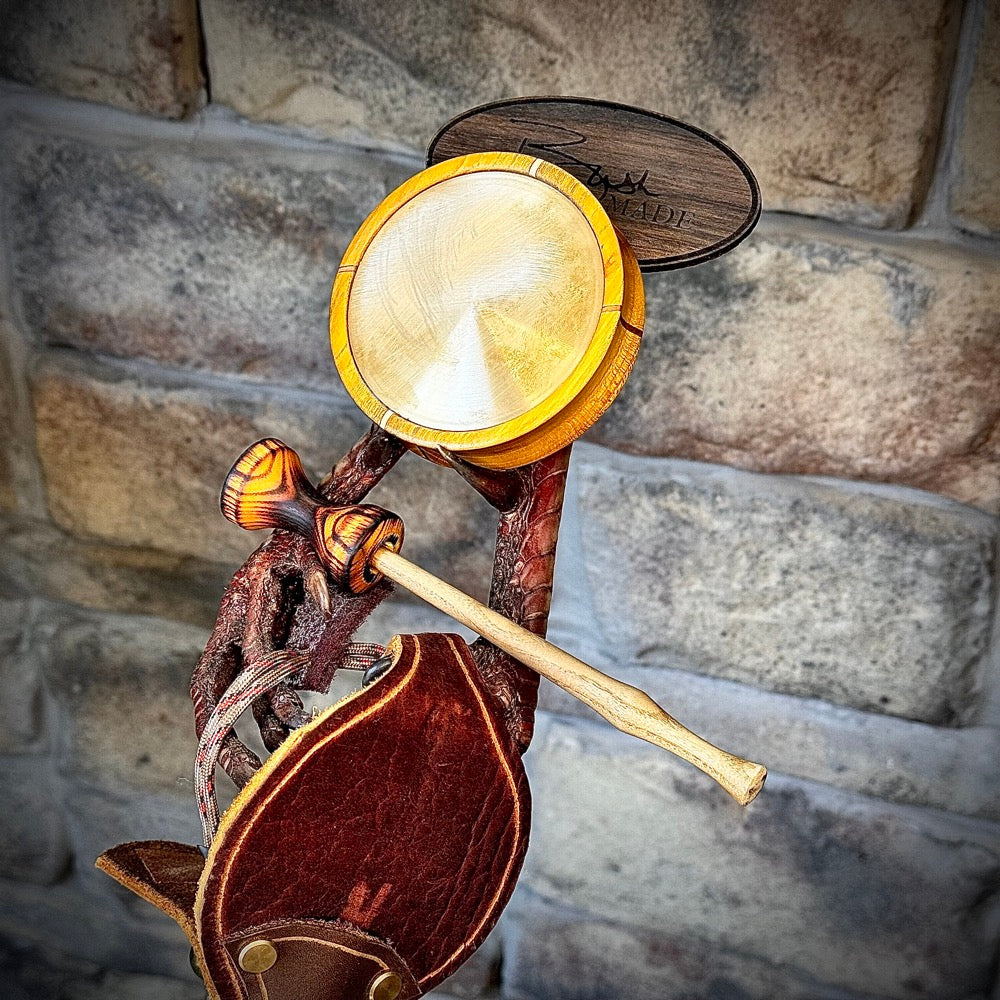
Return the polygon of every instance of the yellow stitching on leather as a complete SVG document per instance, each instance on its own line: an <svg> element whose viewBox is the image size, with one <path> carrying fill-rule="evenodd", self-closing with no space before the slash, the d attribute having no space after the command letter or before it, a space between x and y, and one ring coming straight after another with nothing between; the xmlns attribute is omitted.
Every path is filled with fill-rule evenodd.
<svg viewBox="0 0 1000 1000"><path fill-rule="evenodd" d="M521 819L520 802L517 795L517 784L510 766L499 740L485 704L478 688L473 682L462 657L450 636L446 636L461 667L463 673L478 702L492 742L510 783L514 806L514 845L519 842ZM507 883L515 857L514 851L509 858L499 887L479 923L463 942L448 958L420 980L421 984L436 975L459 955L478 934L496 907Z"/></svg>
<svg viewBox="0 0 1000 1000"><path fill-rule="evenodd" d="M398 695L411 680L420 661L420 644L415 642L416 655L411 668L383 698L351 719L312 747L258 806L249 821L245 823L238 838L224 863L216 893L217 904L212 915L216 936L221 940L223 936L219 912L231 871L240 848L268 803L310 758L330 741L366 719ZM317 718L316 722L292 734L268 759L251 779L223 817L209 853L196 901L196 923L200 938L203 924L204 892L207 882L205 878L225 841L236 814L242 814L242 808L235 808L242 800L247 801L281 760L288 756L290 750L301 741L342 705L343 701L333 706ZM223 949L226 970L233 985L239 990L242 982L233 969L233 961L227 950ZM397 662L402 652L401 640L398 646ZM398 636L386 647L391 649Z"/></svg>
<svg viewBox="0 0 1000 1000"><path fill-rule="evenodd" d="M328 947L336 948L358 957L367 958L377 963L384 970L389 970L390 966L382 959L368 952L359 951L352 949L345 945L337 942L332 942L325 939L299 935L301 936L290 936L279 938L274 938L275 941L285 941L312 942Z"/></svg>

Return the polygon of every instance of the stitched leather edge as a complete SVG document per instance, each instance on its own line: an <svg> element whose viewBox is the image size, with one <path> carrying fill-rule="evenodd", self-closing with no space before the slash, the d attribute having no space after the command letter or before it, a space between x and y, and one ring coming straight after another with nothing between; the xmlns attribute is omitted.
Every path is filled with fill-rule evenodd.
<svg viewBox="0 0 1000 1000"><path fill-rule="evenodd" d="M415 658L409 670L379 699L362 712L354 716L313 746L295 765L276 787L258 804L252 816L245 820L243 815L254 796L280 762L296 750L299 744L334 713L362 694L363 690L353 692L327 709L308 725L291 734L268 759L238 794L223 816L208 856L198 888L195 905L195 923L199 939L204 941L206 889L216 863L222 864L216 898L221 904L232 866L243 842L269 801L319 749L331 740L362 722L398 695L413 678L421 657L418 644ZM226 971L237 996L245 996L241 979L233 967L231 958L224 948L220 948ZM394 656L394 662L383 680L389 679L402 652L401 636L393 636L386 650ZM229 831L235 827L238 819L243 821L243 828L235 842L226 848L224 856L220 859ZM224 939L218 905L213 917L214 939L220 942ZM206 986L212 975L205 968ZM210 992L210 1000L219 999Z"/></svg>

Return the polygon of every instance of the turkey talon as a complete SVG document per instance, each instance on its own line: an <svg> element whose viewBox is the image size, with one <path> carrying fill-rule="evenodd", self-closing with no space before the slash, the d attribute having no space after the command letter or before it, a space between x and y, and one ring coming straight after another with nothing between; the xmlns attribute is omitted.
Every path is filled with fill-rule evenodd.
<svg viewBox="0 0 1000 1000"><path fill-rule="evenodd" d="M371 610L392 591L388 581L373 588L364 599L346 599L330 592L326 574L311 543L297 536L281 530L273 532L239 569L226 589L212 635L193 672L190 691L195 711L195 728L199 739L218 702L244 665L288 646L302 650L311 660L302 677L292 679L292 685L319 691L326 690L349 638ZM320 489L328 503L343 505L359 503L407 451L405 443L373 425L323 481ZM264 745L273 752L287 737L291 729L305 724L313 717L305 711L292 686L285 684L260 696L252 708ZM243 787L262 765L260 759L230 730L220 748L219 763L238 787Z"/></svg>
<svg viewBox="0 0 1000 1000"><path fill-rule="evenodd" d="M305 578L305 587L324 618L330 620L332 613L329 586L325 569L317 568L310 571Z"/></svg>
<svg viewBox="0 0 1000 1000"><path fill-rule="evenodd" d="M297 692L288 683L283 681L267 694L273 715L288 729L300 728L310 720L309 714L305 712L303 704Z"/></svg>
<svg viewBox="0 0 1000 1000"><path fill-rule="evenodd" d="M232 730L224 739L219 756L219 762L230 778L238 788L243 788L253 776L261 768L261 761L259 757L239 740Z"/></svg>

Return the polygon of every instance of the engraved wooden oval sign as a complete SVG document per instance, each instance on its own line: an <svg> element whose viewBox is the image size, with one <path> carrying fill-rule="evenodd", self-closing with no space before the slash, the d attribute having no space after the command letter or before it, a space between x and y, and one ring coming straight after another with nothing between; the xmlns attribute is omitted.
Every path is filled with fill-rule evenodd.
<svg viewBox="0 0 1000 1000"><path fill-rule="evenodd" d="M761 210L759 186L745 162L719 139L689 124L636 107L584 98L531 97L486 104L463 113L446 124L433 139L428 150L428 165L471 152L494 151L526 153L556 164L587 185L628 240L645 272L690 266L721 255L740 243L755 227Z"/></svg>

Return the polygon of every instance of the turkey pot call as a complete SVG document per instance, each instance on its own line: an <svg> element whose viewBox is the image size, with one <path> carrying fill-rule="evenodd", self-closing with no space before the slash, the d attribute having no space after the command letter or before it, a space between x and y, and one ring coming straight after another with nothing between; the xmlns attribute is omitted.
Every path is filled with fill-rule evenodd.
<svg viewBox="0 0 1000 1000"><path fill-rule="evenodd" d="M346 251L333 286L330 323L331 345L338 370L352 398L374 422L432 459L440 448L487 468L515 468L549 455L577 438L605 411L627 379L638 350L644 318L642 282L634 254L587 187L555 165L522 153L476 153L445 161L418 174L383 201L366 220Z"/></svg>

